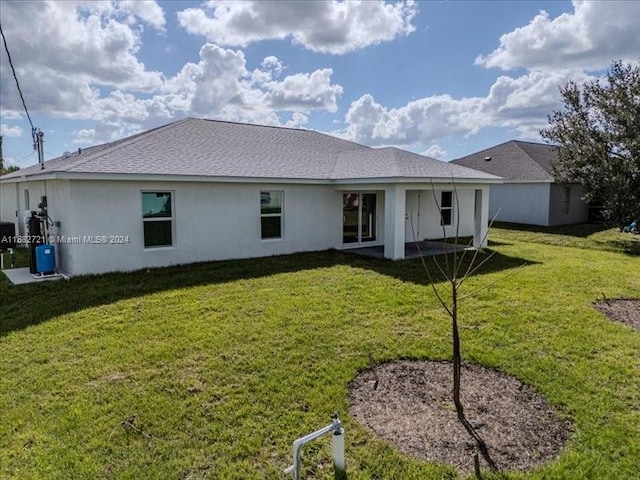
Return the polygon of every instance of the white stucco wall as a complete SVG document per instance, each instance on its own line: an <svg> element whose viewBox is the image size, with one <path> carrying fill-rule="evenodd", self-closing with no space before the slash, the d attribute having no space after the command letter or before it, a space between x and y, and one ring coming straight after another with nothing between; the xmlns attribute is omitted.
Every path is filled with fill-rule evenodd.
<svg viewBox="0 0 640 480"><path fill-rule="evenodd" d="M549 225L549 213L550 183L506 183L499 185L492 185L490 189L489 216L491 220L497 214L496 221L545 226Z"/></svg>
<svg viewBox="0 0 640 480"><path fill-rule="evenodd" d="M73 222L61 221L60 233L70 237L128 237L128 244L99 244L84 242L67 246L68 253L64 257L65 270L72 275L113 271L122 271L210 260L257 257L302 251L322 250L341 247L341 193L329 186L266 184L256 184L100 181L73 181L70 185L70 199ZM141 191L173 191L173 247L144 248ZM282 239L261 240L260 225L260 190L284 190L284 222Z"/></svg>
<svg viewBox="0 0 640 480"><path fill-rule="evenodd" d="M56 224L51 233L64 240L56 244L57 268L72 275L125 271L210 260L259 257L303 251L349 248L359 245L342 243L342 195L347 192L369 192L377 194L377 239L370 244L398 247L397 258L404 253L404 243L412 241L408 214L417 215L418 192L420 196L420 221L415 217L419 239L442 238L438 212L429 185L404 184L334 185L183 182L93 181L76 179L27 182L1 185L2 218L15 216L16 208L20 213L18 220L21 225L25 188L30 191L30 209L36 209L41 196L47 194L49 215ZM171 247L145 248L143 238L142 191L170 191L173 195L173 243ZM455 236L456 220L460 217L460 236L474 235L475 227L475 192L480 189L484 195L482 222L486 227L489 187L485 185L458 185L459 207L454 203L453 225L446 227L447 237ZM284 191L283 238L262 240L260 222L260 192L266 190ZM390 188L403 201L395 208L397 215L389 216L386 211ZM444 185L435 192L439 200L441 190L452 190L452 186ZM399 235L387 231L392 225L398 228ZM123 240L127 243L111 243Z"/></svg>
<svg viewBox="0 0 640 480"><path fill-rule="evenodd" d="M419 240L443 238L443 231L436 202L432 190L407 190L405 233L406 242L414 241L413 234ZM475 189L483 190L484 209L488 211L488 203L489 187L477 185L456 185L458 203L453 196L453 211L451 225L445 226L445 233L448 238L455 238L458 219L459 219L459 237L475 235ZM440 188L436 187L435 191L436 199L441 202L441 191L453 191L453 186Z"/></svg>
<svg viewBox="0 0 640 480"><path fill-rule="evenodd" d="M62 180L49 180L45 181L39 181L4 183L0 183L0 220L10 222L16 224L16 233L20 235L26 234L26 229L24 219L24 212L28 209L32 211L37 210L42 196L49 196L50 193L59 191L62 184L67 184L67 182ZM65 197L64 193L60 200L55 202L59 208L61 202ZM26 204L25 191L28 191L29 205Z"/></svg>

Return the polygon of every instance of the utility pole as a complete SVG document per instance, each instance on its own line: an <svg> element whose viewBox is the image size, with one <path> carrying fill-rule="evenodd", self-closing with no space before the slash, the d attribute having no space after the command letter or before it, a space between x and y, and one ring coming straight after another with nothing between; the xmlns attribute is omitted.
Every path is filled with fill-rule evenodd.
<svg viewBox="0 0 640 480"><path fill-rule="evenodd" d="M41 167L41 169L45 169L44 162L43 141L44 133L39 129L32 127L33 147L35 151L36 149L38 156L38 161Z"/></svg>
<svg viewBox="0 0 640 480"><path fill-rule="evenodd" d="M0 172L3 171L4 167L4 161L3 157L2 148L3 136L0 135Z"/></svg>

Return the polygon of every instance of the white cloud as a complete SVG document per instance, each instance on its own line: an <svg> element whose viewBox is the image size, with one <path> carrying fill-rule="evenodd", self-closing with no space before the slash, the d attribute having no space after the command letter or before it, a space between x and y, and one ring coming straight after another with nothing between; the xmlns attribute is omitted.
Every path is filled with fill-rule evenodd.
<svg viewBox="0 0 640 480"><path fill-rule="evenodd" d="M166 25L166 22L163 9L157 4L155 0L122 0L118 6L123 10L138 17L158 30L163 31Z"/></svg>
<svg viewBox="0 0 640 480"><path fill-rule="evenodd" d="M126 4L103 2L5 2L2 7L3 27L28 107L32 112L71 118L89 118L94 112L93 104L100 98L100 88L149 92L158 88L163 82L163 76L160 72L148 71L136 56L140 45L140 33L136 19L124 10ZM22 106L3 50L0 68L0 81L4 87L0 93L0 102L3 106L3 115L6 110L21 111Z"/></svg>
<svg viewBox="0 0 640 480"><path fill-rule="evenodd" d="M310 73L301 73L287 76L280 82L273 81L264 83L263 88L267 90L267 101L275 110L291 110L307 112L316 109L321 109L333 112L337 111L337 99L344 93L341 85L331 85L332 69L321 69Z"/></svg>
<svg viewBox="0 0 640 480"><path fill-rule="evenodd" d="M290 128L298 128L303 127L307 123L308 119L307 115L303 114L299 112L294 112L290 120L285 123L284 126Z"/></svg>
<svg viewBox="0 0 640 480"><path fill-rule="evenodd" d="M19 162L13 157L9 156L7 157L3 157L3 160L5 167L18 166L19 166Z"/></svg>
<svg viewBox="0 0 640 480"><path fill-rule="evenodd" d="M277 77L281 74L285 66L280 62L278 58L274 56L265 57L261 63L261 66L264 71L272 72L273 75Z"/></svg>
<svg viewBox="0 0 640 480"><path fill-rule="evenodd" d="M516 78L501 76L494 83L485 97L455 98L448 95L431 96L415 100L397 108L386 108L367 93L352 103L345 117L347 126L340 134L345 137L369 145L398 145L424 151L428 149L432 153L424 152L430 156L438 156L437 142L449 136L458 135L466 136L478 133L484 127L506 127L514 130L515 137L539 140L538 131L547 125L547 114L561 107L559 88L570 80L582 83L593 78L578 70L564 70L553 72L543 72L535 71Z"/></svg>
<svg viewBox="0 0 640 480"><path fill-rule="evenodd" d="M437 159L445 159L447 156L447 152L443 149L437 144L433 144L425 151L423 153L425 156Z"/></svg>
<svg viewBox="0 0 640 480"><path fill-rule="evenodd" d="M487 56L479 56L475 63L487 67L498 67L506 70L519 67L540 70L548 70L574 68L582 68L590 71L603 69L610 65L613 60L636 60L640 51L640 29L638 25L640 17L640 1L573 1L574 13L565 13L553 19L543 10L527 25L500 36L500 46Z"/></svg>
<svg viewBox="0 0 640 480"><path fill-rule="evenodd" d="M490 117L493 124L514 129L524 138L539 139L538 133L540 129L547 126L547 115L561 107L561 99L559 88L571 80L581 84L594 78L579 70L560 70L553 72L546 72L534 71L516 78L501 76L494 82L485 101L485 110Z"/></svg>
<svg viewBox="0 0 640 480"><path fill-rule="evenodd" d="M337 111L337 98L342 94L342 86L331 83L331 69L322 69L309 73L299 73L284 77L281 81L273 80L273 73L280 71L284 68L276 57L269 57L262 62L265 70L259 69L249 72L246 67L246 60L243 52L223 48L207 42L200 50L200 61L196 63L187 63L177 75L167 80L162 90L165 95L156 98L170 110L230 120L243 121L270 124L281 124L275 111L288 111L306 114L313 110Z"/></svg>
<svg viewBox="0 0 640 480"><path fill-rule="evenodd" d="M75 144L82 145L90 145L95 143L96 132L95 129L79 129L81 130L71 132L76 137L71 141Z"/></svg>
<svg viewBox="0 0 640 480"><path fill-rule="evenodd" d="M481 98L471 98L455 99L448 95L426 97L413 101L402 107L388 109L377 103L371 95L366 94L352 103L346 115L347 127L345 134L349 138L371 145L386 145L390 144L407 146L432 144L445 136L461 133L466 134L475 133L486 124L482 110L484 102Z"/></svg>
<svg viewBox="0 0 640 480"><path fill-rule="evenodd" d="M139 125L117 120L115 121L107 121L96 124L95 131L95 139L96 143L103 143L117 140L124 137L138 133L145 129Z"/></svg>
<svg viewBox="0 0 640 480"><path fill-rule="evenodd" d="M23 133L23 131L21 127L16 125L12 126L11 126L4 124L0 124L0 134L1 136L12 137L21 137Z"/></svg>
<svg viewBox="0 0 640 480"><path fill-rule="evenodd" d="M215 1L211 0L201 8L189 8L178 12L178 21L187 32L204 36L211 42L229 46L246 46L253 42L270 39L284 39L291 36L293 42L313 51L335 54L342 54L393 39L400 35L408 35L416 29L411 23L417 12L417 5L411 0L394 3L379 1L352 1L340 2L335 0L325 1L286 2L278 1Z"/></svg>
<svg viewBox="0 0 640 480"><path fill-rule="evenodd" d="M6 120L18 120L22 119L22 116L20 112L16 110L9 109L9 110L5 109L3 105L0 105L0 117Z"/></svg>
<svg viewBox="0 0 640 480"><path fill-rule="evenodd" d="M163 10L155 2L115 1L108 2L77 1L57 2L8 2L2 9L3 26L30 113L60 118L93 120L96 125L75 132L72 141L77 144L107 141L189 115L277 125L285 124L298 126L306 123L308 114L315 110L335 111L343 87L331 83L332 69L322 69L283 76L286 66L275 56L267 56L258 68L248 71L243 51L227 49L208 43L201 47L199 62L185 64L175 76L166 78L162 73L148 70L138 57L142 43L143 23L162 31L166 24ZM21 118L22 107L4 52L0 68L2 120Z"/></svg>

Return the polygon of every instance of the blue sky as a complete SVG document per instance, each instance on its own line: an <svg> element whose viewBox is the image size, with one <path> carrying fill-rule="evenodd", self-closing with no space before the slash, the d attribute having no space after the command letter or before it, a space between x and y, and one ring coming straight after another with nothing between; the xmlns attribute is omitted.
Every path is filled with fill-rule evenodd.
<svg viewBox="0 0 640 480"><path fill-rule="evenodd" d="M613 60L638 61L640 57L640 2L492 1L368 2L167 2L122 0L118 1L1 2L0 19L34 125L45 132L45 158L50 159L68 151L116 139L189 116L315 129L373 146L393 145L447 161L511 139L540 140L538 130L546 125L546 114L560 107L558 87L571 79L579 83L601 76ZM4 51L0 56L0 122L6 163L25 166L36 162L30 131Z"/></svg>

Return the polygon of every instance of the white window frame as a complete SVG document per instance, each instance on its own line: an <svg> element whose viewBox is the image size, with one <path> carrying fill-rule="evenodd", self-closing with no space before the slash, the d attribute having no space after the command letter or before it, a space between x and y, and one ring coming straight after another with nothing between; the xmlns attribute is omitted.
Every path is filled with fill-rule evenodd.
<svg viewBox="0 0 640 480"><path fill-rule="evenodd" d="M263 194L268 194L279 193L281 197L280 213L262 213L262 203L261 200L259 206L260 210L260 223L259 227L260 233L260 240L265 242L282 240L285 236L284 227L285 194L285 193L284 190L260 190L260 201ZM280 236L276 237L264 237L262 229L262 218L274 218L279 216L280 220Z"/></svg>
<svg viewBox="0 0 640 480"><path fill-rule="evenodd" d="M443 190L441 192L439 208L440 208L440 226L452 226L454 219L454 191ZM451 193L451 206L445 207L443 205L443 197L445 193ZM446 211L450 211L449 223L445 223L443 213Z"/></svg>
<svg viewBox="0 0 640 480"><path fill-rule="evenodd" d="M144 250L148 250L171 249L175 248L176 243L175 226L175 191L171 190L142 190L140 196L142 211L142 244ZM171 217L144 218L144 194L157 194L159 193L169 193L171 196ZM144 226L146 222L155 222L158 221L171 221L171 244L163 245L158 245L146 246L145 241Z"/></svg>

